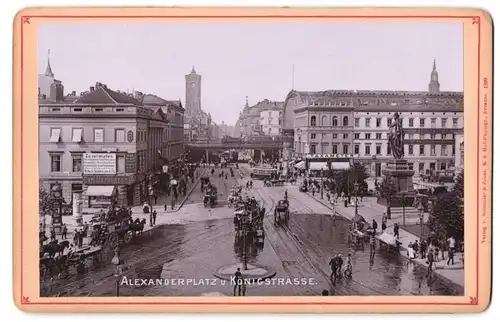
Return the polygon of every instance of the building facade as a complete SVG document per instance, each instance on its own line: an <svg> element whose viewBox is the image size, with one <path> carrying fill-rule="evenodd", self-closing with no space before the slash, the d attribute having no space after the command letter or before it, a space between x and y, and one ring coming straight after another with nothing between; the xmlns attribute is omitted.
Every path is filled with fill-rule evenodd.
<svg viewBox="0 0 500 322"><path fill-rule="evenodd" d="M282 116L282 109L275 109L273 110L264 110L260 112L260 118L261 130L264 135L269 136L276 137L281 134Z"/></svg>
<svg viewBox="0 0 500 322"><path fill-rule="evenodd" d="M91 206L103 199L113 197L118 205L135 205L147 199L149 185L148 180L151 173L161 169L162 161L159 157L158 150L162 150L165 133L168 123L168 118L161 109L147 108L131 94L126 94L110 90L106 85L98 83L79 96L64 96L62 86L52 91L53 95L39 98L39 169L40 185L49 190L57 182L61 183L65 202L70 204L74 192L83 191L83 207Z"/></svg>
<svg viewBox="0 0 500 322"><path fill-rule="evenodd" d="M372 177L380 177L387 161L393 158L388 143L388 133L395 112L398 112L403 121L405 158L416 175L427 175L440 171L458 171L463 168L463 157L457 156L457 152L463 154L463 138L464 129L463 112L463 92L441 92L436 66L434 62L427 91L382 91L334 90L318 92L303 92L291 90L286 99L284 110L284 130L293 140L292 147L296 156L302 157L313 154L351 154L356 161L364 164Z"/></svg>
<svg viewBox="0 0 500 322"><path fill-rule="evenodd" d="M281 129L280 122L282 123L282 117L279 116L279 112L283 111L284 102L271 101L267 99L263 100L252 106L249 106L247 97L246 103L235 125L234 135L237 137L252 137L256 136L269 135L269 129L271 129L271 133L275 133ZM271 116L269 116L269 112L271 112ZM270 120L272 124L269 124Z"/></svg>

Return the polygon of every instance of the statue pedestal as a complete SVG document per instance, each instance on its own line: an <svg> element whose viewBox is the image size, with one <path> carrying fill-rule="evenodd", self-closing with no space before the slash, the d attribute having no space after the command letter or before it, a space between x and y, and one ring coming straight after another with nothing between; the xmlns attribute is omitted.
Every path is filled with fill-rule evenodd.
<svg viewBox="0 0 500 322"><path fill-rule="evenodd" d="M387 162L385 169L382 172L385 176L393 182L397 191L395 195L388 200L379 200L379 203L391 207L404 207L412 206L416 193L414 189L412 178L414 174L414 171L409 169L408 162L407 160L395 159Z"/></svg>

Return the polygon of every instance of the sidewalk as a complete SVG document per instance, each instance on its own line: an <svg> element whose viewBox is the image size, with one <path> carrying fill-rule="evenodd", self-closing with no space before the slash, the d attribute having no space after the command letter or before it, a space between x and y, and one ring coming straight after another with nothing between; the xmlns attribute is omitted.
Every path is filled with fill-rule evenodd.
<svg viewBox="0 0 500 322"><path fill-rule="evenodd" d="M464 277L464 271L463 254L456 253L455 258L455 264L450 266L446 265L447 258L436 263L435 273L450 281L463 287L465 282ZM358 207L358 213L364 217L367 222L371 224L373 218L379 225L378 231L380 231L382 216L386 210L385 206L379 205L376 201L376 197L365 197ZM393 235L393 227L396 222L400 224L399 236L399 240L402 244L400 254L408 259L407 249L409 242L414 242L420 238L406 231L402 225L402 217L391 218L387 220L387 228L385 232ZM318 193L313 196L308 192L307 195L319 202L333 211L337 214L349 220L353 219L355 215L355 207L351 206L345 208L343 203L337 203L335 207L330 204L325 195L323 200ZM427 266L426 259L417 258L410 260L422 265ZM406 219L407 224L418 221L418 218L411 217ZM301 194L305 194L299 191L300 186L288 185ZM424 221L426 219L424 215Z"/></svg>
<svg viewBox="0 0 500 322"><path fill-rule="evenodd" d="M152 229L160 225L173 222L173 217L163 215L170 214L174 214L178 212L189 197L201 178L207 169L201 168L197 170L198 174L197 179L195 179L194 183L188 183L187 191L180 204L177 204L175 209L171 211L170 203L168 203L168 209L165 213L164 208L165 201L164 203L159 202L170 197L165 195L158 198L158 205L154 205L153 207L157 212L156 224L153 226L149 226L149 213L147 214L143 213L143 205L136 206L131 208L133 213L132 216L134 219L138 217L141 221L144 217L147 222L144 228L144 232ZM73 240L75 229L82 230L83 226L77 228L74 216L62 216L62 221L66 226L68 230L66 239L62 239L60 234L56 234L56 239L60 242L67 240L73 245ZM93 215L101 211L101 209L95 208L83 208L82 221L83 223L87 222L90 225ZM49 239L45 243L50 241L51 218L48 214L45 218L46 226L46 235ZM92 226L89 227L88 237L84 237L82 248L87 248L91 240L90 237ZM77 250L82 249L75 246L74 244L74 249ZM67 248L63 254L67 254L68 250ZM183 221L174 220L175 223Z"/></svg>

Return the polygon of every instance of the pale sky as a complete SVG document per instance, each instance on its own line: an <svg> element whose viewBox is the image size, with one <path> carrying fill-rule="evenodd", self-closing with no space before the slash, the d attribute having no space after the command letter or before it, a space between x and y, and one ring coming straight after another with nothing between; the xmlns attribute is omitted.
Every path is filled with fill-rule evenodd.
<svg viewBox="0 0 500 322"><path fill-rule="evenodd" d="M393 22L389 23L301 22L245 23L223 22L173 22L168 23L101 23L47 24L39 26L39 73L45 73L49 48L52 69L57 79L63 82L66 94L74 90L78 93L87 90L97 82L103 83L113 90L137 90L173 100L180 99L185 104L185 77L194 65L197 73L202 75L202 109L211 114L214 121L234 125L247 95L250 106L264 99L284 101L294 82L294 89L316 91L332 89L355 90L427 90L433 61L435 57L442 91L463 91L463 52L462 23L415 23Z"/></svg>

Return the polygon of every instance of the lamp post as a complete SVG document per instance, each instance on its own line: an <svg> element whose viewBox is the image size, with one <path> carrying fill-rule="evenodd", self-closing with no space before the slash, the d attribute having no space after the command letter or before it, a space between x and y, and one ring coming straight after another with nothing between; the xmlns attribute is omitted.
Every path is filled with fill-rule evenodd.
<svg viewBox="0 0 500 322"><path fill-rule="evenodd" d="M360 183L356 182L354 184L355 201L355 215L358 215L358 192L359 184Z"/></svg>
<svg viewBox="0 0 500 322"><path fill-rule="evenodd" d="M323 192L324 194L323 183L324 183L323 180L323 169L321 169L321 185L320 187L321 199L323 199Z"/></svg>
<svg viewBox="0 0 500 322"><path fill-rule="evenodd" d="M53 212L52 215L52 223L51 221L52 228L55 232L56 234L60 234L62 231L62 202L63 204L62 189L61 184L57 181L51 190L52 197L54 201L54 202L59 204L59 211L57 212Z"/></svg>
<svg viewBox="0 0 500 322"><path fill-rule="evenodd" d="M119 297L120 279L120 278L122 274L122 262L120 258L120 250L118 246L114 249L114 256L111 261L111 262L115 267L115 274L114 274L116 278L116 296Z"/></svg>
<svg viewBox="0 0 500 322"><path fill-rule="evenodd" d="M406 198L406 194L404 191L402 194L402 198L403 214L403 226L406 226L405 221L406 217L405 214Z"/></svg>
<svg viewBox="0 0 500 322"><path fill-rule="evenodd" d="M423 227L424 211L424 207L421 201L420 202L418 208L419 213L420 229L420 241L422 241L423 237Z"/></svg>
<svg viewBox="0 0 500 322"><path fill-rule="evenodd" d="M243 241L243 269L245 272L248 268L247 267L247 256L246 251L247 247L246 243L247 243L246 237L247 237L248 214L249 213L245 210L242 215L242 221Z"/></svg>

